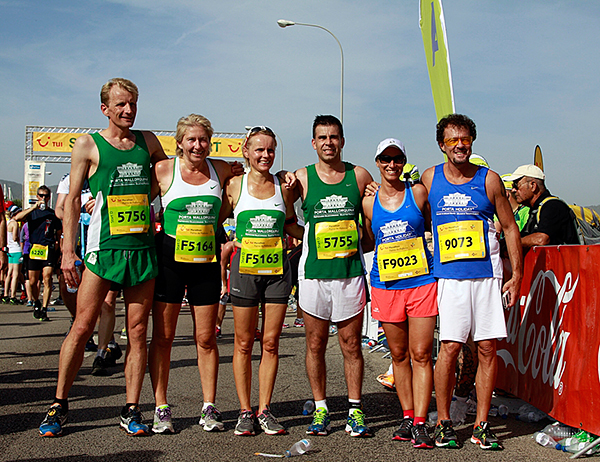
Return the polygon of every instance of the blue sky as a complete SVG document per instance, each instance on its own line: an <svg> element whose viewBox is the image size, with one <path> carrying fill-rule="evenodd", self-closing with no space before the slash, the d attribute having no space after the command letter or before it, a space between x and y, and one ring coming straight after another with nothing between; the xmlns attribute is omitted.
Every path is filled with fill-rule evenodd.
<svg viewBox="0 0 600 462"><path fill-rule="evenodd" d="M310 144L312 120L316 114L340 114L340 50L332 37L322 30L299 26L280 29L275 22L279 19L318 24L331 30L343 45L345 60L344 126L346 138L345 159L363 166L375 174L373 155L379 140L395 136L406 144L409 161L417 164L421 171L443 159L435 143L435 115L418 21L418 0L327 1L299 0L208 1L186 0L41 1L27 0L0 0L0 84L3 92L0 107L0 160L4 166L0 179L22 182L25 125L105 127L107 122L99 110L99 89L109 78L119 76L131 79L141 89L136 129L173 130L179 117L194 112L208 116L217 132L242 132L246 125L269 125L283 139L284 168L294 170L317 159ZM468 114L477 122L478 137L473 150L486 157L493 169L503 174L532 161L536 143L542 146L548 187L570 203L600 205L600 186L596 165L597 109L600 105L598 40L600 27L600 1L445 0L444 6L457 112ZM48 166L55 174L47 182L54 185L64 167Z"/></svg>

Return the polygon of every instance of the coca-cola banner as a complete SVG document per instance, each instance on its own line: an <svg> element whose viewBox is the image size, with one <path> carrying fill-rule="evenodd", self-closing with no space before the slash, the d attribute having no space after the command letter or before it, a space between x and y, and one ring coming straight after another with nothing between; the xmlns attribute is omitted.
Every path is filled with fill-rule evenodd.
<svg viewBox="0 0 600 462"><path fill-rule="evenodd" d="M508 335L507 339L498 343L498 372L497 387L507 391L530 403L560 421L571 426L580 427L594 434L600 434L600 419L597 414L600 407L600 308L599 292L600 284L600 245L590 245L536 247L529 251L525 259L523 283L521 289L520 306L505 311Z"/></svg>

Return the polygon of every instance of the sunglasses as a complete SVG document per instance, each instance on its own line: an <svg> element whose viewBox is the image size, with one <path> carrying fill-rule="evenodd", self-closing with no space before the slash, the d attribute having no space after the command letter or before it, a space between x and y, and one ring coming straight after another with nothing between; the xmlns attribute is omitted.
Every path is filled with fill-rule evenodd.
<svg viewBox="0 0 600 462"><path fill-rule="evenodd" d="M250 128L247 133L245 137L244 147L247 147L247 145L249 138L257 133L261 132L265 132L265 134L266 134L273 137L274 138L276 137L275 133L269 127L263 126L253 126L255 127Z"/></svg>
<svg viewBox="0 0 600 462"><path fill-rule="evenodd" d="M524 177L522 177L515 180L513 181L512 185L512 189L518 190L520 187L520 185L519 184Z"/></svg>
<svg viewBox="0 0 600 462"><path fill-rule="evenodd" d="M381 163L384 164L388 164L393 161L397 164L402 164L406 162L406 158L404 155L400 154L395 156L391 156L386 154L381 154L377 156L377 160Z"/></svg>
<svg viewBox="0 0 600 462"><path fill-rule="evenodd" d="M466 137L457 137L444 139L444 144L445 144L450 147L457 146L460 140L464 146L469 146L472 144L473 138L472 136L468 136Z"/></svg>
<svg viewBox="0 0 600 462"><path fill-rule="evenodd" d="M43 198L49 198L50 196L50 194L44 194L38 193L38 197L39 196Z"/></svg>

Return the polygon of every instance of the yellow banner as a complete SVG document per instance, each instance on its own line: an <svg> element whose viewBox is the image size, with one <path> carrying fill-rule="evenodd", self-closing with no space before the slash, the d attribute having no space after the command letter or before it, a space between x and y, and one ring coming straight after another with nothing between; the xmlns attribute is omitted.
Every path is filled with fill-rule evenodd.
<svg viewBox="0 0 600 462"><path fill-rule="evenodd" d="M419 21L422 34L435 108L438 121L445 116L455 112L448 45L446 38L445 22L441 0L420 0L420 14Z"/></svg>
<svg viewBox="0 0 600 462"><path fill-rule="evenodd" d="M76 139L85 133L64 133L42 132L33 132L33 151L38 152L54 152L67 153L71 152ZM212 148L211 157L228 157L239 158L243 157L241 146L244 138L232 138L212 137ZM176 143L173 136L157 136L167 156L171 157L176 155Z"/></svg>

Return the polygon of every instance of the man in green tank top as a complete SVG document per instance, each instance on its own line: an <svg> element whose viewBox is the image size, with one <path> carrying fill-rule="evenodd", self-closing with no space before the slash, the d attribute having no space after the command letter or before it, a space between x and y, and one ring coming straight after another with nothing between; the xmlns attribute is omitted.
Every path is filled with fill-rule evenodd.
<svg viewBox="0 0 600 462"><path fill-rule="evenodd" d="M331 430L326 398L326 374L325 355L328 339L330 322L337 323L339 343L344 357L345 376L348 390L349 408L346 431L353 436L372 436L371 430L366 426L361 406L361 396L364 364L361 347L363 312L366 302L364 271L360 241L359 217L362 196L366 187L373 179L364 168L342 161L341 152L344 145L343 129L340 121L335 116L321 115L314 119L312 144L318 155L318 163L296 171L306 224L303 242L303 251L299 266L299 304L304 312L307 345L306 358L307 373L315 402L315 410L312 423L306 433L314 435L326 435Z"/></svg>
<svg viewBox="0 0 600 462"><path fill-rule="evenodd" d="M156 259L150 223L151 176L150 165L167 158L157 138L152 132L131 131L137 112L138 89L127 79L115 78L106 83L101 90L101 111L108 119L108 128L94 135L86 135L77 139L72 150L69 193L65 202L65 209L62 269L67 286L79 287L77 294L77 315L73 325L61 348L58 381L55 399L39 429L40 435L48 437L61 435L68 411L68 393L82 363L85 345L93 330L106 294L113 283L123 285L126 307L126 323L128 338L125 372L126 384L126 404L121 412L120 427L133 436L148 434L148 427L142 423L138 403L147 362L146 332L149 313L152 305ZM81 207L80 193L87 178L96 201L88 236L88 252L86 256L86 269L80 279L76 263L80 263L75 251L78 221Z"/></svg>

